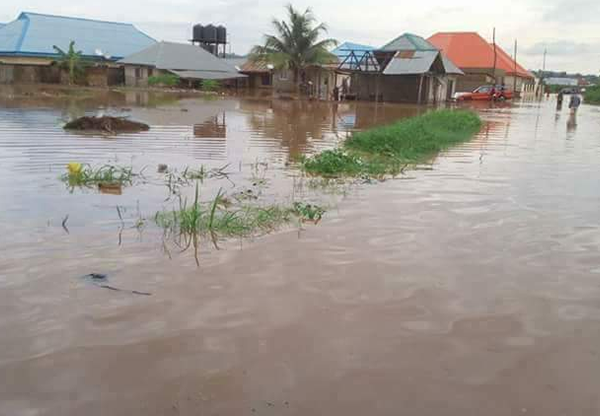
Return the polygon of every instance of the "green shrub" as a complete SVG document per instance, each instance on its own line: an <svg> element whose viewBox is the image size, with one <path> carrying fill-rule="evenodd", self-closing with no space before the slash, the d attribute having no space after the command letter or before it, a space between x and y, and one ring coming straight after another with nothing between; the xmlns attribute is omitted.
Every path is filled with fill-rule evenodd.
<svg viewBox="0 0 600 416"><path fill-rule="evenodd" d="M160 86L173 87L179 85L179 77L173 74L163 74L159 75L155 75L148 78L148 86Z"/></svg>
<svg viewBox="0 0 600 416"><path fill-rule="evenodd" d="M593 104L600 105L600 85L596 85L598 86L594 86L586 88L586 91L584 95L584 101L589 104Z"/></svg>
<svg viewBox="0 0 600 416"><path fill-rule="evenodd" d="M201 87L202 91L212 92L218 90L220 87L220 82L216 80L212 80L208 79L207 80L203 80L202 83Z"/></svg>

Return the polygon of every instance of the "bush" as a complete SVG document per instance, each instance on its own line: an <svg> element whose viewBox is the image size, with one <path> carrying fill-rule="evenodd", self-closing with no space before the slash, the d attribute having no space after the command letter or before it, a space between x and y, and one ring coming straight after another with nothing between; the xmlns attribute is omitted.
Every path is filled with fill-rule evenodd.
<svg viewBox="0 0 600 416"><path fill-rule="evenodd" d="M148 86L160 86L173 87L179 85L179 77L173 74L163 74L159 75L155 75L148 78Z"/></svg>
<svg viewBox="0 0 600 416"><path fill-rule="evenodd" d="M600 105L600 85L589 87L588 87L584 95L584 101L589 104L593 104Z"/></svg>
<svg viewBox="0 0 600 416"><path fill-rule="evenodd" d="M212 92L217 90L221 87L219 81L215 80L211 80L207 79L208 80L203 80L202 83L201 87L202 91Z"/></svg>

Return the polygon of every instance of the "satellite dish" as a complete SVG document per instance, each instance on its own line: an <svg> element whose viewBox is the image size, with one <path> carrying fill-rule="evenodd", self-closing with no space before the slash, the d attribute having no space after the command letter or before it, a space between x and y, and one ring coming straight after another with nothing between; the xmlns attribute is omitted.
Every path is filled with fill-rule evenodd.
<svg viewBox="0 0 600 416"><path fill-rule="evenodd" d="M267 67L269 70L273 70L274 69L274 65L270 64L268 64Z"/></svg>
<svg viewBox="0 0 600 416"><path fill-rule="evenodd" d="M102 56L104 55L101 49L95 49L95 54L98 56Z"/></svg>
<svg viewBox="0 0 600 416"><path fill-rule="evenodd" d="M107 54L105 54L104 57L105 59L109 60L113 57L111 55Z"/></svg>

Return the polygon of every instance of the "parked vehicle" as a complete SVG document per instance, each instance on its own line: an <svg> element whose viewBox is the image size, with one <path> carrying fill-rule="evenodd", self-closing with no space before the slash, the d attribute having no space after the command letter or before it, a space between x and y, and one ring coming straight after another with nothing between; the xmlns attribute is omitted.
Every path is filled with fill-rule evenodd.
<svg viewBox="0 0 600 416"><path fill-rule="evenodd" d="M563 88L560 92L565 95L578 94L580 93L580 89L577 87L566 87L568 88Z"/></svg>
<svg viewBox="0 0 600 416"><path fill-rule="evenodd" d="M485 85L479 87L472 92L468 93L459 93L455 94L455 99L458 101L489 101L496 100L500 101L512 99L514 96L513 91L509 88L505 86L499 85L495 86L491 85Z"/></svg>

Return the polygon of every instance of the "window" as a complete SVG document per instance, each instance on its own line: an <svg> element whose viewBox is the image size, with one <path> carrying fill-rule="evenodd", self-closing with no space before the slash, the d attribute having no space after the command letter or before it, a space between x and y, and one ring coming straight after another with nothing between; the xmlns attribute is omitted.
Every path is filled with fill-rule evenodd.
<svg viewBox="0 0 600 416"><path fill-rule="evenodd" d="M152 77L153 75L153 68L148 68L148 77Z"/></svg>
<svg viewBox="0 0 600 416"><path fill-rule="evenodd" d="M271 86L272 84L272 78L271 74L263 74L261 77L261 82L263 86Z"/></svg>
<svg viewBox="0 0 600 416"><path fill-rule="evenodd" d="M139 79L140 78L142 78L142 69L140 68L135 68L135 77Z"/></svg>
<svg viewBox="0 0 600 416"><path fill-rule="evenodd" d="M288 70L280 70L279 73L279 80L282 81L287 81L289 78Z"/></svg>

